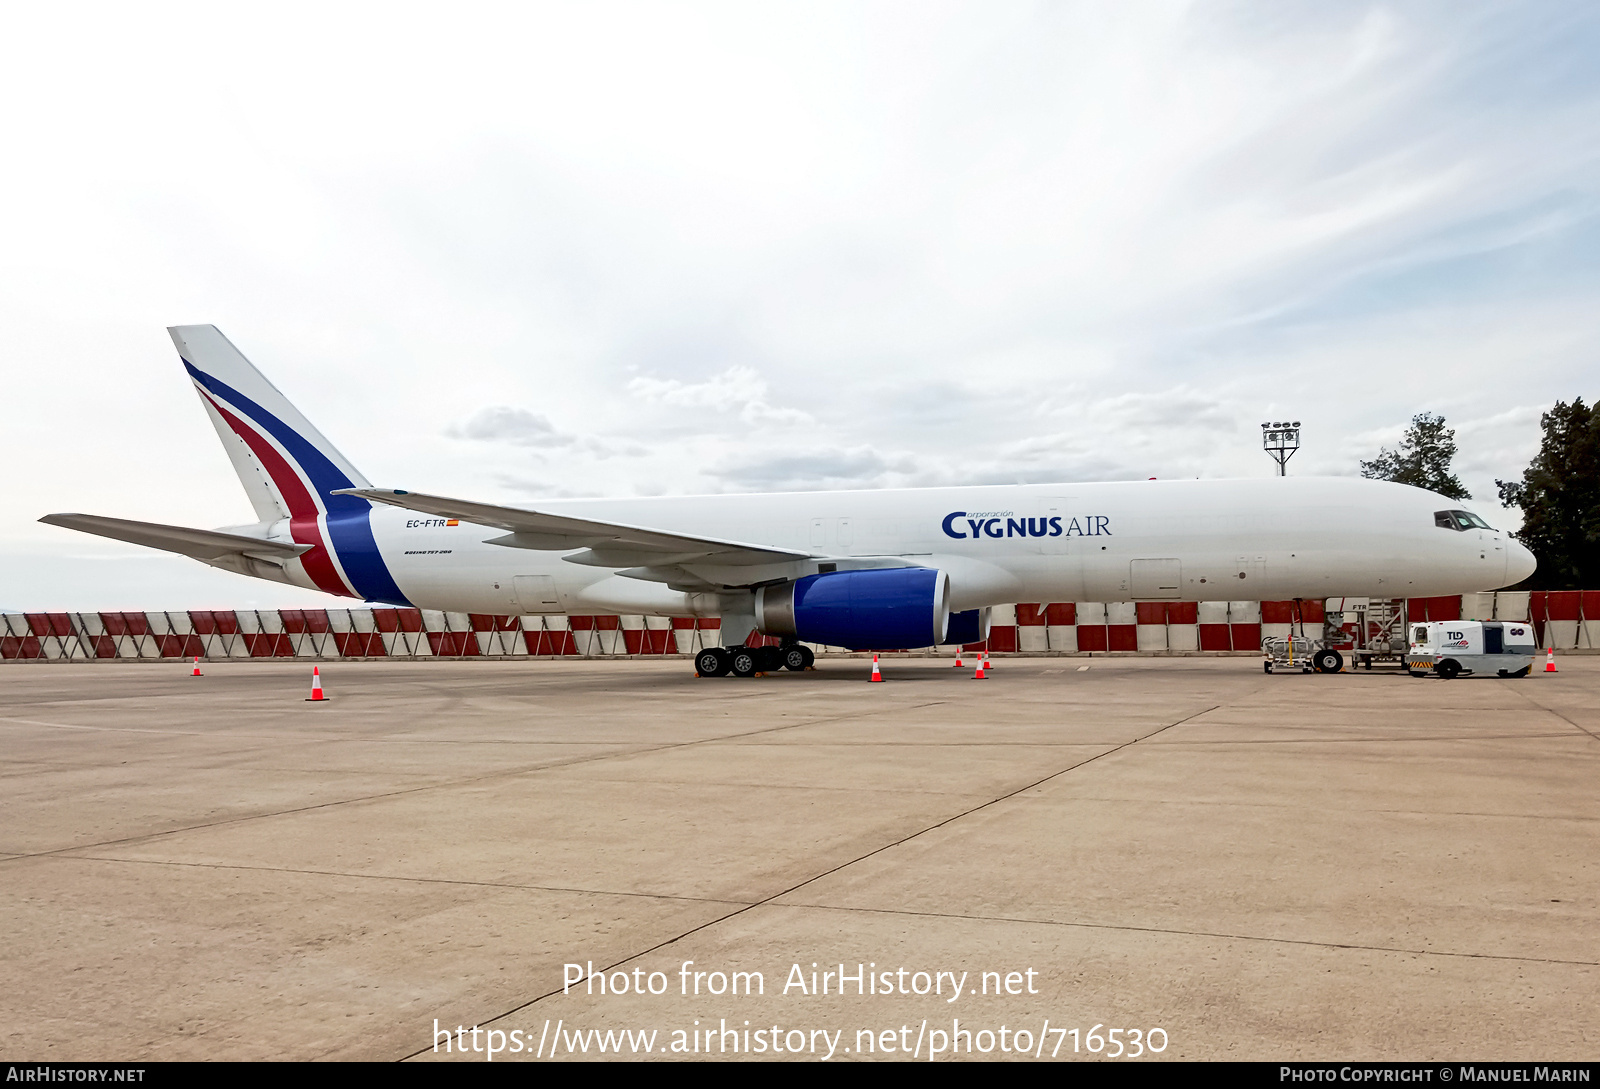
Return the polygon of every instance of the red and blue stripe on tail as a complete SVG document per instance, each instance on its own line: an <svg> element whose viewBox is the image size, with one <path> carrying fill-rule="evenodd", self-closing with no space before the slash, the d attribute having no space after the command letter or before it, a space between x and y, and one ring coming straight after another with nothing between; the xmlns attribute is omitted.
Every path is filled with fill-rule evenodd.
<svg viewBox="0 0 1600 1089"><path fill-rule="evenodd" d="M378 549L371 523L372 504L362 498L332 494L337 490L371 485L214 326L187 326L168 329L261 520L288 518L293 541L313 546L299 560L314 586L329 593L400 605L409 605Z"/></svg>

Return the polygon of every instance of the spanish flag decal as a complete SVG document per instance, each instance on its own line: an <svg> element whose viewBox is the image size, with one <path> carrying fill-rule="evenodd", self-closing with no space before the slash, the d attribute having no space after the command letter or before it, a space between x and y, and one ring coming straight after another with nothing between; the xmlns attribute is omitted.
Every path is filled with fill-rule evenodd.
<svg viewBox="0 0 1600 1089"><path fill-rule="evenodd" d="M450 519L445 522L446 526L455 526L459 525L459 520L455 519Z"/></svg>

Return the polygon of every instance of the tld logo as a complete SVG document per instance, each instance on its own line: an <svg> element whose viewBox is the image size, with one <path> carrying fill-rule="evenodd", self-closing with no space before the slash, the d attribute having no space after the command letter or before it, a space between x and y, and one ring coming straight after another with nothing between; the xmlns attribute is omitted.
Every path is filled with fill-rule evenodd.
<svg viewBox="0 0 1600 1089"><path fill-rule="evenodd" d="M1054 516L1035 518L1019 518L1011 516L1011 512L976 512L970 515L962 510L946 515L942 522L942 529L947 536L956 539L1035 537L1110 536L1109 516L1088 515L1079 517Z"/></svg>

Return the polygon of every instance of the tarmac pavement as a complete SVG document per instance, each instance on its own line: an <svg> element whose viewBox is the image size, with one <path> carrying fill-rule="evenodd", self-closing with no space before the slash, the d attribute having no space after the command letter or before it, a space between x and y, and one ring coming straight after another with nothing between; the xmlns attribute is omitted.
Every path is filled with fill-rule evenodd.
<svg viewBox="0 0 1600 1089"><path fill-rule="evenodd" d="M825 660L815 673L700 680L687 660L329 663L322 672L331 703L309 704L309 663L213 662L191 679L188 662L0 666L0 1057L13 1060L310 1059L488 1059L634 1057L801 1059L1096 1058L1138 1039L1147 1059L1594 1059L1600 1035L1600 658L1567 657L1556 675L1440 681L1387 673L1269 676L1243 658L1005 658L981 684L944 660L884 658L885 685L866 684L871 660ZM562 993L574 963L607 974L606 994L583 982Z"/></svg>

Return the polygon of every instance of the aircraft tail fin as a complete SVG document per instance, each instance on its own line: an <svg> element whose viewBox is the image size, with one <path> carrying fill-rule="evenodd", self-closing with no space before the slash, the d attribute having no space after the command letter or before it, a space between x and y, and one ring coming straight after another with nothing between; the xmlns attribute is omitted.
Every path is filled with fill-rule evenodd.
<svg viewBox="0 0 1600 1089"><path fill-rule="evenodd" d="M168 331L261 522L289 519L294 541L314 546L299 559L318 587L328 592L402 604L406 603L376 548L370 521L372 506L366 499L337 493L344 489L370 486L366 479L214 325L172 326Z"/></svg>
<svg viewBox="0 0 1600 1089"><path fill-rule="evenodd" d="M339 488L365 485L365 480L355 467L270 383L214 325L172 327L168 330L214 426L261 521L297 516L290 494L304 490L320 498Z"/></svg>

